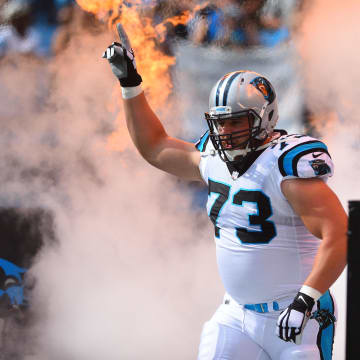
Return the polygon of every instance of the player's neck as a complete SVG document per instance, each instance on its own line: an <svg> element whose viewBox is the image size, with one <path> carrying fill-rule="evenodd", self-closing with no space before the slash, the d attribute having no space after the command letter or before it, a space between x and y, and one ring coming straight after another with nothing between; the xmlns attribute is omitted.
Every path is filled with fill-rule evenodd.
<svg viewBox="0 0 360 360"><path fill-rule="evenodd" d="M277 131L275 131L269 135L265 140L263 144L264 145L271 142L276 139L278 139L281 135L281 133Z"/></svg>

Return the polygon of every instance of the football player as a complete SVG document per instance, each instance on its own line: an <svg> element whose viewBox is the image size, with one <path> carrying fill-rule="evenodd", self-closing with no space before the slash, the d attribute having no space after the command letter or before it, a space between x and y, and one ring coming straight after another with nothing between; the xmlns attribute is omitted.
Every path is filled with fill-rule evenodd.
<svg viewBox="0 0 360 360"><path fill-rule="evenodd" d="M203 181L208 185L207 211L214 225L218 269L226 291L223 302L212 317L204 326L201 336L198 360L218 359L247 360L331 359L334 333L334 302L329 289L344 269L346 262L346 239L347 217L336 195L325 182L333 173L333 164L327 147L323 142L305 135L288 135L285 131L274 129L278 119L277 97L274 88L264 76L251 71L237 71L224 75L211 90L208 111L205 116L209 129L195 145L169 136L148 103L141 87L142 78L137 71L133 51L120 43L113 43L104 53L121 85L127 124L132 140L145 160L162 170L185 179Z"/></svg>

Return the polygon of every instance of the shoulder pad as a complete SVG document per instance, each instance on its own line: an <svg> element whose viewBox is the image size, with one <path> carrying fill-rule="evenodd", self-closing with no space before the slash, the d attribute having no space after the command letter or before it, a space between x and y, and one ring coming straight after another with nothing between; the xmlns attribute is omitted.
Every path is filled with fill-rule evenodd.
<svg viewBox="0 0 360 360"><path fill-rule="evenodd" d="M279 138L277 142L272 146L278 158L278 165L280 173L284 177L296 177L305 178L321 176L331 176L333 172L333 164L326 145L321 141L309 136L301 135L287 135Z"/></svg>
<svg viewBox="0 0 360 360"><path fill-rule="evenodd" d="M207 146L209 142L210 137L209 136L209 130L207 130L202 136L195 144L196 149L200 151L201 152L205 152Z"/></svg>

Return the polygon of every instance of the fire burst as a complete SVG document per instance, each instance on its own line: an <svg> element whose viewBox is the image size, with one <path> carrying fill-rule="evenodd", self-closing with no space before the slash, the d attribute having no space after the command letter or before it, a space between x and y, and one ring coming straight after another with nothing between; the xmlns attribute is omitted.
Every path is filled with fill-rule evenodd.
<svg viewBox="0 0 360 360"><path fill-rule="evenodd" d="M86 11L93 13L98 17L102 19L107 18L109 26L112 30L119 21L125 29L130 39L132 48L134 49L138 69L143 79L143 87L147 95L149 100L155 108L161 107L167 99L172 89L172 84L169 71L170 67L175 64L175 58L162 53L157 44L161 39L162 35L157 28L152 25L152 19L141 14L145 14L144 7L141 1L133 1L125 3L123 0L76 0L80 7Z"/></svg>
<svg viewBox="0 0 360 360"><path fill-rule="evenodd" d="M152 8L151 4L146 7L141 0L134 0L126 2L122 0L76 0L78 4L83 10L95 14L101 21L108 22L109 29L115 32L115 28L117 23L121 24L128 35L136 57L137 68L143 79L142 85L149 101L155 110L163 107L168 99L173 87L170 74L170 67L174 65L176 61L174 57L165 54L160 50L159 45L165 38L165 26L161 24L154 26L152 22L152 17L146 14L151 13ZM108 144L109 148L113 150L123 150L126 145L129 141L124 141L128 136L120 113L118 119L119 126L116 132L110 136ZM183 15L165 20L174 25L188 21L189 16L188 12Z"/></svg>

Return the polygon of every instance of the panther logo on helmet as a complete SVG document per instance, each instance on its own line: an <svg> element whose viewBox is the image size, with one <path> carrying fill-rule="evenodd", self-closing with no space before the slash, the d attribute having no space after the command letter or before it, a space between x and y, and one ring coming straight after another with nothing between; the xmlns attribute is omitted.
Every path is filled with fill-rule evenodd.
<svg viewBox="0 0 360 360"><path fill-rule="evenodd" d="M255 79L251 81L251 84L255 86L263 95L266 100L268 100L273 96L272 92L272 87L264 77L256 77Z"/></svg>

